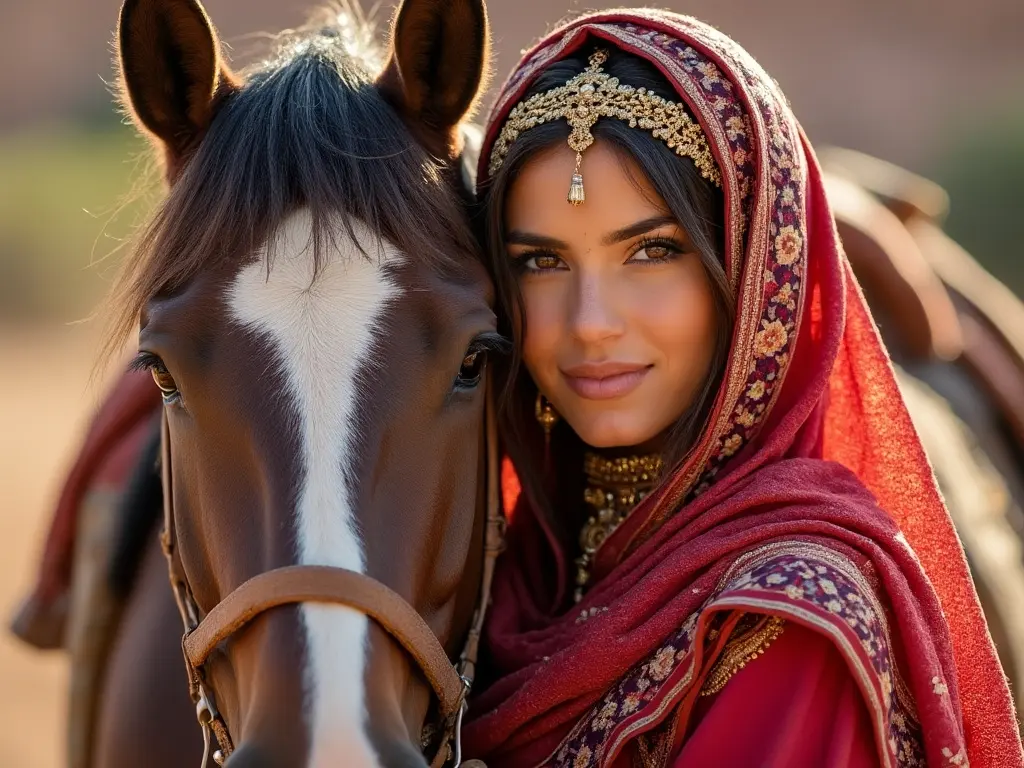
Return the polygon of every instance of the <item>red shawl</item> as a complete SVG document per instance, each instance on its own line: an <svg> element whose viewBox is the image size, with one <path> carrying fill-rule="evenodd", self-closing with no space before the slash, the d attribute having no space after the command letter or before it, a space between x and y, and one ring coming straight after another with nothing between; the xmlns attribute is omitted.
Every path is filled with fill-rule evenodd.
<svg viewBox="0 0 1024 768"><path fill-rule="evenodd" d="M699 678L709 625L716 611L742 609L782 616L827 636L841 652L867 703L882 765L929 765L1024 766L1012 704L957 538L894 379L893 370L839 244L816 159L778 87L737 43L698 21L664 11L611 11L576 19L530 50L504 87L490 117L479 174L485 184L490 149L505 117L541 70L596 38L649 60L665 75L700 122L722 170L726 217L725 266L737 299L737 320L728 367L710 420L691 454L603 545L592 573L596 582L577 609L557 616L531 577L539 558L566 558L523 496L513 502L507 552L497 574L486 642L497 680L474 699L464 737L467 753L493 766L610 765L631 740L669 718Z"/></svg>

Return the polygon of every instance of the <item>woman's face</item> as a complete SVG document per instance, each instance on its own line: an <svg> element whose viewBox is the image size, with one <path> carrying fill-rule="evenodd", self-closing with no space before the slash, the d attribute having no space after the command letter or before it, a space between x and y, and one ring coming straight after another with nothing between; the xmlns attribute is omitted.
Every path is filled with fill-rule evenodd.
<svg viewBox="0 0 1024 768"><path fill-rule="evenodd" d="M599 141L586 151L582 172L585 180L586 203L575 207L565 201L576 155L563 145L536 156L526 164L509 189L505 213L508 258L513 260L525 308L524 362L540 390L585 443L597 448L638 446L657 437L678 420L694 402L710 372L716 328L712 288L695 249L633 160Z"/></svg>

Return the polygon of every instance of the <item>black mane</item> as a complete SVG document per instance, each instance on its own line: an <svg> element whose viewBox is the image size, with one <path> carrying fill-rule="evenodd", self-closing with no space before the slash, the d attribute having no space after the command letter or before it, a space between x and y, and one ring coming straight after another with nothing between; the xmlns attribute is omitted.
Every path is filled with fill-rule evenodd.
<svg viewBox="0 0 1024 768"><path fill-rule="evenodd" d="M347 219L354 216L409 255L439 266L476 251L465 209L442 164L423 149L374 84L374 56L354 43L355 38L343 19L340 24L293 33L279 39L275 55L249 73L243 88L225 98L204 138L139 239L119 295L113 335L124 339L148 297L184 284L196 274L225 259L246 260L266 245L271 256L274 236L284 218L301 207L309 210L313 224L312 243L318 267L324 250L341 231L351 237Z"/></svg>

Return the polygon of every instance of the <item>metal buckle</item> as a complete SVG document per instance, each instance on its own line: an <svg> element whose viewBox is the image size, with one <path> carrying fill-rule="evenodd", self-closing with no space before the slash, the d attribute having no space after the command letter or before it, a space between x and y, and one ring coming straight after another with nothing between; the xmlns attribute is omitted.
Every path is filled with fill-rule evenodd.
<svg viewBox="0 0 1024 768"><path fill-rule="evenodd" d="M213 720L219 716L212 703L208 698L201 682L198 687L199 695L196 705L196 714L203 733L204 748L202 768L208 764L208 760L211 756L210 752L212 747L213 731ZM213 751L212 756L213 761L217 766L222 766L227 758L221 748Z"/></svg>
<svg viewBox="0 0 1024 768"><path fill-rule="evenodd" d="M464 713L468 707L464 699L456 715L452 737L454 753L454 760L452 768L459 768L462 764L461 729Z"/></svg>
<svg viewBox="0 0 1024 768"><path fill-rule="evenodd" d="M459 707L456 713L452 732L452 736L454 755L454 759L452 768L460 768L462 764L461 729L464 714L468 708L467 699L472 683L465 675L459 674L463 684L463 688Z"/></svg>
<svg viewBox="0 0 1024 768"><path fill-rule="evenodd" d="M201 727L203 735L204 748L201 768L203 768L207 765L210 754L212 735L211 722L213 716L207 699L204 691L200 687L200 693L199 698L196 704L196 713L197 719Z"/></svg>

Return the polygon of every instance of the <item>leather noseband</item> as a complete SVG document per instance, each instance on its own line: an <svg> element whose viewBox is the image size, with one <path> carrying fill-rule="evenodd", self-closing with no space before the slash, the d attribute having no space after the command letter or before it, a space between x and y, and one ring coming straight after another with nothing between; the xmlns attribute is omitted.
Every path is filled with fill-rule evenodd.
<svg viewBox="0 0 1024 768"><path fill-rule="evenodd" d="M489 385L485 394L486 468L486 525L481 583L477 605L460 660L454 665L436 636L416 610L393 590L367 575L339 567L299 565L279 568L259 574L236 588L201 619L178 553L174 522L168 418L163 416L161 466L164 500L164 529L160 537L168 563L170 581L184 626L182 645L191 694L204 735L204 767L209 756L211 731L220 748L212 756L219 765L233 752L233 743L202 670L213 649L262 613L278 606L311 602L341 605L357 610L372 619L405 649L427 678L437 698L444 729L431 766L441 768L454 753L454 768L461 764L460 724L468 692L474 679L481 632L489 601L496 558L503 548L505 523L500 507L497 426L492 394Z"/></svg>

